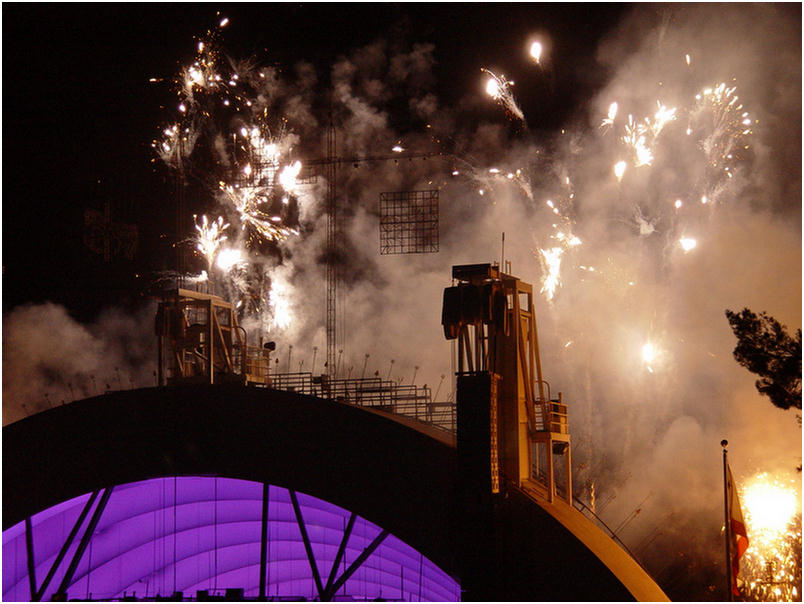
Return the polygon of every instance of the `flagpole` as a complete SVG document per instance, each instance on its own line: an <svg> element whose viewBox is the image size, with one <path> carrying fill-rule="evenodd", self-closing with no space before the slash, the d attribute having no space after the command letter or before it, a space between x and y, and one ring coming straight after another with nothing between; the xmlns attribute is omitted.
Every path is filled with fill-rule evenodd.
<svg viewBox="0 0 804 604"><path fill-rule="evenodd" d="M729 597L729 602L734 601L733 592L732 564L731 563L731 531L729 487L728 482L727 449L728 441L724 439L720 442L723 449L723 468L724 490L725 548L726 559L727 581L727 589Z"/></svg>

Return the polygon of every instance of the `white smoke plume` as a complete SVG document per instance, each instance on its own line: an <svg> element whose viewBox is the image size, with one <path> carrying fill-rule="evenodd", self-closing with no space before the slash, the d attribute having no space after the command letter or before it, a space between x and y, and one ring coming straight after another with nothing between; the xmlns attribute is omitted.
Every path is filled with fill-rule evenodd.
<svg viewBox="0 0 804 604"><path fill-rule="evenodd" d="M110 309L103 312L92 325L84 325L72 318L64 307L50 303L17 307L3 317L3 426L29 415L76 400L99 395L109 391L156 386L155 365L156 344L153 327L154 305L149 305L136 314Z"/></svg>

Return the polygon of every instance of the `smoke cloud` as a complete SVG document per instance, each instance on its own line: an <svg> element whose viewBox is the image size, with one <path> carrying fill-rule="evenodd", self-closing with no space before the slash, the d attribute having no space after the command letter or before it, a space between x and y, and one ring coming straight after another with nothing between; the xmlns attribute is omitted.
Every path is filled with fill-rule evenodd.
<svg viewBox="0 0 804 604"><path fill-rule="evenodd" d="M156 346L153 328L154 306L150 305L135 314L113 309L105 310L92 325L85 325L75 321L64 307L50 303L17 307L3 317L3 426L30 415L78 399L99 395L105 392L157 385L154 377Z"/></svg>

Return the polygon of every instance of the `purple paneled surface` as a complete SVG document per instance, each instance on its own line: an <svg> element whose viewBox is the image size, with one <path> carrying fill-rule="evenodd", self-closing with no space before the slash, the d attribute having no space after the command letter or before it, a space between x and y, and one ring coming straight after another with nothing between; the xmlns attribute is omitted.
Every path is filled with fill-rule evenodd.
<svg viewBox="0 0 804 604"><path fill-rule="evenodd" d="M263 484L248 481L207 477L159 478L115 487L66 591L70 598L116 599L133 592L140 598L183 592L185 597L195 596L197 591L243 588L247 598L258 597ZM459 601L460 586L425 557L390 534L337 592L336 598L430 601ZM273 597L314 599L319 595L287 488L269 487L267 595ZM321 580L326 584L350 517L349 511L308 495L296 493ZM32 517L36 587L42 583L91 494L86 494L55 506ZM24 521L3 532L3 601L30 601L25 525ZM359 516L354 524L335 578L342 574L382 530ZM47 601L59 586L100 497L96 497L79 533L41 599Z"/></svg>

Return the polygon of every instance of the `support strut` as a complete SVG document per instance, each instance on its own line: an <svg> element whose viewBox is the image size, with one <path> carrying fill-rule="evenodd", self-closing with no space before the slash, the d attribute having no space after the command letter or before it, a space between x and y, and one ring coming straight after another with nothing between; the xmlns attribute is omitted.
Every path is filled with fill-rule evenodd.
<svg viewBox="0 0 804 604"><path fill-rule="evenodd" d="M289 490L289 492L296 519L299 526L308 559L318 592L321 600L324 601L324 590L311 545L296 494L295 490Z"/></svg>
<svg viewBox="0 0 804 604"><path fill-rule="evenodd" d="M112 493L114 487L108 487L104 491L86 530L61 583L56 593L60 597L66 598L66 590L72 581L73 576L90 541L96 527ZM87 572L91 572L90 568Z"/></svg>
<svg viewBox="0 0 804 604"><path fill-rule="evenodd" d="M336 594L332 590L332 586L336 576L338 567L345 551L347 543L354 525L357 515L351 512L349 520L343 534L342 540L332 566L328 580L324 590L328 600Z"/></svg>
<svg viewBox="0 0 804 604"><path fill-rule="evenodd" d="M330 592L324 596L334 595L340 588L354 573L376 549L389 534L388 530L382 530L372 542L337 580L332 584ZM328 597L324 599L332 599Z"/></svg>
<svg viewBox="0 0 804 604"><path fill-rule="evenodd" d="M59 552L45 579L40 587L33 596L33 601L40 601L62 561L73 542L78 532L99 494L99 490L95 490L91 495L81 512L65 542Z"/></svg>

